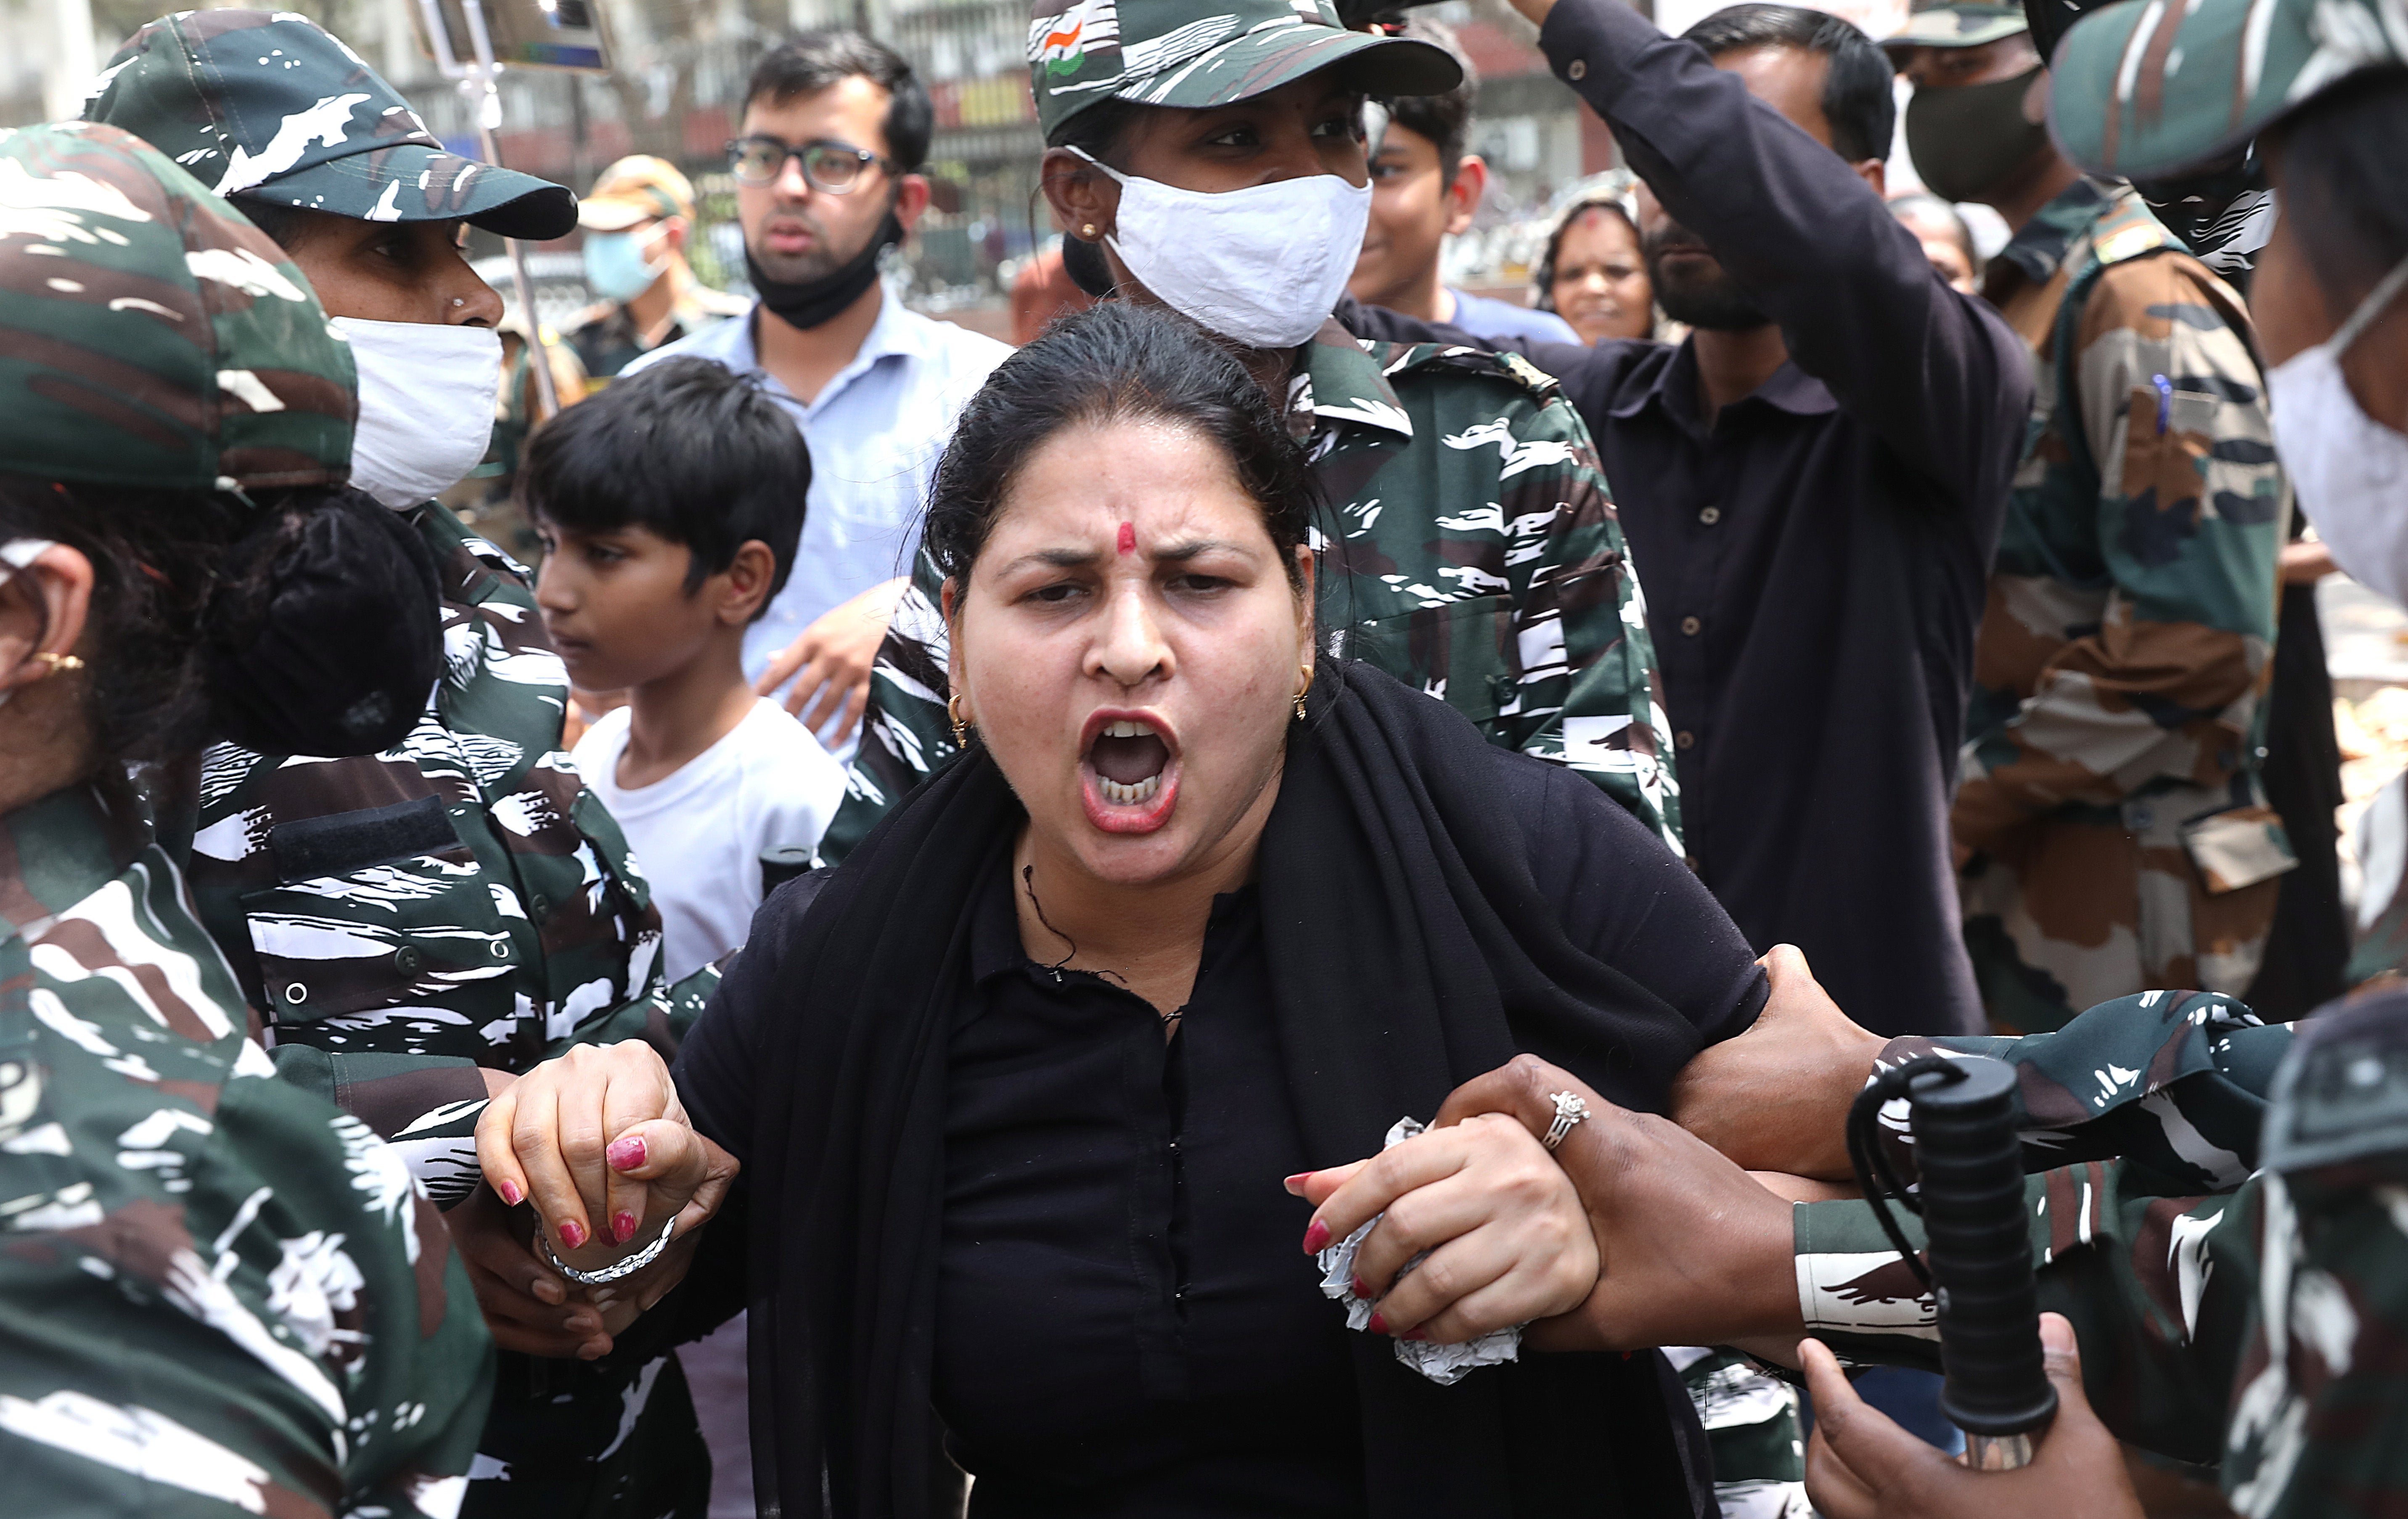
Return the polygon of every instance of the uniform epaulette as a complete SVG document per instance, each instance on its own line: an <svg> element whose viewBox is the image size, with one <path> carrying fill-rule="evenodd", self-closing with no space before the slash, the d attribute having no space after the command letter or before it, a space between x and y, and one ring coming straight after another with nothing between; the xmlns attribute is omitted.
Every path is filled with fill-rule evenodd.
<svg viewBox="0 0 2408 1519"><path fill-rule="evenodd" d="M2115 209L2094 229L2092 236L2093 253L2100 263L2112 265L2169 249L2182 251L2185 245L2147 209L2145 204L2134 196L2130 203Z"/></svg>
<svg viewBox="0 0 2408 1519"><path fill-rule="evenodd" d="M1559 389L1559 380L1517 352L1498 351L1455 344L1421 344L1398 349L1383 369L1390 375L1426 366L1445 367L1507 380L1535 395L1548 395Z"/></svg>
<svg viewBox="0 0 2408 1519"><path fill-rule="evenodd" d="M2274 1077L2262 1132L2260 1161L2265 1168L2288 1172L2392 1154L2408 1154L2408 991L2391 991L2300 1023L2297 1040Z"/></svg>

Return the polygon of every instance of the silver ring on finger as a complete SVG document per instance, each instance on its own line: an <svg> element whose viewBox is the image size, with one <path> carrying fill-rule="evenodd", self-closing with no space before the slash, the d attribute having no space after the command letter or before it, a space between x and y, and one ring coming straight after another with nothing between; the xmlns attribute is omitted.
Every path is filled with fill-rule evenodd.
<svg viewBox="0 0 2408 1519"><path fill-rule="evenodd" d="M1543 1147L1550 1152L1555 1151L1573 1128L1589 1118L1589 1111L1584 1098L1575 1093L1565 1091L1548 1095L1555 1110L1553 1120L1541 1141Z"/></svg>

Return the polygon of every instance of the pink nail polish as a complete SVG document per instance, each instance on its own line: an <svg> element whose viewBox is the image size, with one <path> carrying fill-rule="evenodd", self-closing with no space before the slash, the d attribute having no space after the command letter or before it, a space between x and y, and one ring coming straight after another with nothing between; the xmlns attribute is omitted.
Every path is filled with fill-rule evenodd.
<svg viewBox="0 0 2408 1519"><path fill-rule="evenodd" d="M1417 1327L1400 1337L1403 1340L1417 1342L1426 1342L1428 1337L1425 1329Z"/></svg>
<svg viewBox="0 0 2408 1519"><path fill-rule="evenodd" d="M1330 1233L1326 1225L1316 1218L1306 1231L1303 1241L1304 1254L1314 1254L1328 1245L1330 1239Z"/></svg>
<svg viewBox="0 0 2408 1519"><path fill-rule="evenodd" d="M1375 1296L1369 1288L1367 1284L1359 1275L1354 1275L1351 1281L1352 1294L1359 1299L1369 1299Z"/></svg>
<svg viewBox="0 0 2408 1519"><path fill-rule="evenodd" d="M564 1246L571 1250L579 1249L585 1243L587 1236L585 1228L574 1221L565 1221L558 1227L557 1231Z"/></svg>
<svg viewBox="0 0 2408 1519"><path fill-rule="evenodd" d="M1283 1178L1283 1187L1292 1192L1302 1182L1308 1180L1316 1173L1310 1171L1302 1173L1296 1173Z"/></svg>
<svg viewBox="0 0 2408 1519"><path fill-rule="evenodd" d="M628 1136L615 1141L607 1148L606 1156L609 1165L615 1169L625 1171L639 1168L645 1164L646 1147L641 1136Z"/></svg>
<svg viewBox="0 0 2408 1519"><path fill-rule="evenodd" d="M514 1207L523 1202L523 1195L519 1187L514 1183L506 1180L497 1183L496 1190L507 1205Z"/></svg>
<svg viewBox="0 0 2408 1519"><path fill-rule="evenodd" d="M1371 1316L1369 1322L1369 1329L1375 1334L1383 1334L1388 1333L1383 1314L1375 1311Z"/></svg>
<svg viewBox="0 0 2408 1519"><path fill-rule="evenodd" d="M615 1241L624 1243L632 1238L638 1226L638 1222L632 1214L623 1211L613 1215L612 1231Z"/></svg>

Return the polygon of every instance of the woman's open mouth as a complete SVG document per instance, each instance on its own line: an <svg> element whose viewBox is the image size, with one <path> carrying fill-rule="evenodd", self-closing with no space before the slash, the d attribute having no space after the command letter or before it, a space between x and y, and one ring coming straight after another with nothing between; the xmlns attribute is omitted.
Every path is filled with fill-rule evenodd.
<svg viewBox="0 0 2408 1519"><path fill-rule="evenodd" d="M1090 719L1091 737L1082 762L1082 797L1090 821L1107 832L1140 833L1154 831L1168 820L1177 790L1177 758L1173 743L1154 719L1099 712Z"/></svg>

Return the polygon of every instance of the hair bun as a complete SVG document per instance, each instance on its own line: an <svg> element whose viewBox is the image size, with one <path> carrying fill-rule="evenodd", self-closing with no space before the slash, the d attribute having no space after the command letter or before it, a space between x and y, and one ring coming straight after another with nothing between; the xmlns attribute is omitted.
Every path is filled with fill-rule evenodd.
<svg viewBox="0 0 2408 1519"><path fill-rule="evenodd" d="M294 495L228 549L215 596L204 619L202 664L216 727L225 738L260 753L337 757L378 752L396 745L413 728L442 669L440 587L433 554L401 518L361 493L346 489Z"/></svg>

